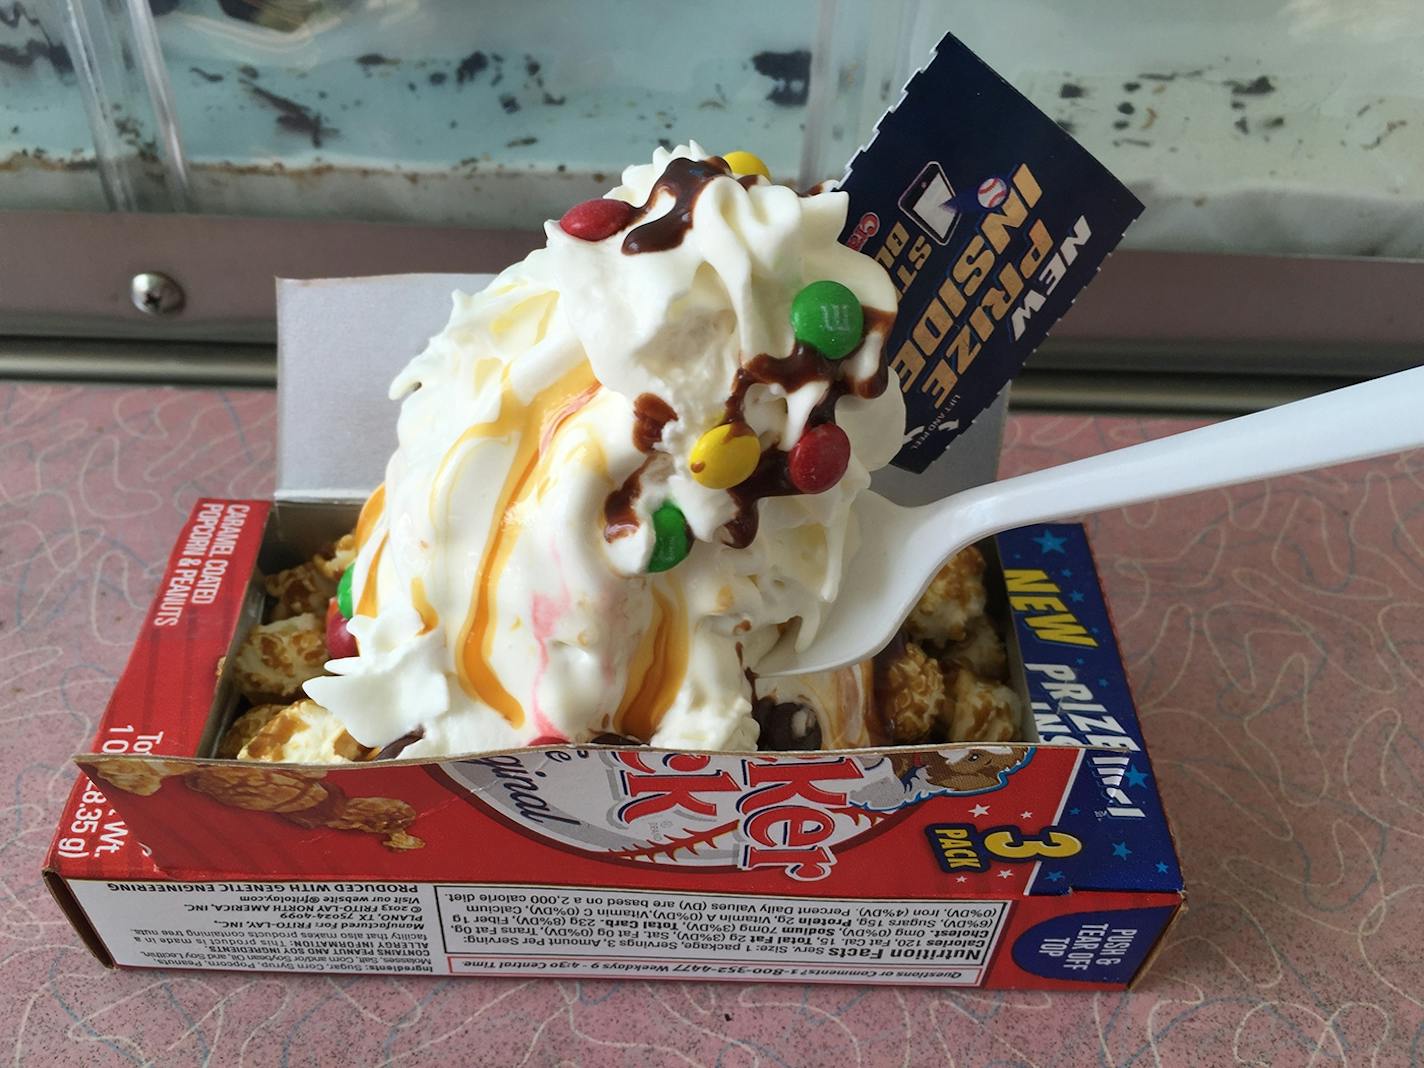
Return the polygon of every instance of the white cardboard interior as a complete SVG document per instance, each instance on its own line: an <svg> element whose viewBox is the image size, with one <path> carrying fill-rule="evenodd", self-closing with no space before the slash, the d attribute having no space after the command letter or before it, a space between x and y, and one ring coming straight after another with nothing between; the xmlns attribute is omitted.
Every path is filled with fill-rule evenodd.
<svg viewBox="0 0 1424 1068"><path fill-rule="evenodd" d="M411 274L339 279L277 280L278 344L278 415L276 497L280 500L350 500L364 498L382 481L387 460L395 447L398 404L388 398L388 386L399 370L442 330L450 315L452 293L458 289L472 292L483 288L493 276L484 274Z"/></svg>

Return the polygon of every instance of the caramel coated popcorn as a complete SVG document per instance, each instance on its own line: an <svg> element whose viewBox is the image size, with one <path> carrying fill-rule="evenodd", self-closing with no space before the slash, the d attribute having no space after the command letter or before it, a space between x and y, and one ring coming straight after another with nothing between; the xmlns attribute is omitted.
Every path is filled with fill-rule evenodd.
<svg viewBox="0 0 1424 1068"><path fill-rule="evenodd" d="M94 774L110 786L125 792L141 796L150 796L158 791L165 779L185 773L186 765L172 762L115 757L94 760Z"/></svg>
<svg viewBox="0 0 1424 1068"><path fill-rule="evenodd" d="M942 722L949 741L1002 742L1013 740L1018 732L1020 705L1018 696L1007 686L989 679L979 678L972 670L962 669L954 675L949 698L943 707Z"/></svg>
<svg viewBox="0 0 1424 1068"><path fill-rule="evenodd" d="M1002 682L1008 679L1007 651L1004 642L988 619L981 616L968 623L966 636L962 640L945 647L939 658L947 673L957 669L967 669L982 678Z"/></svg>
<svg viewBox="0 0 1424 1068"><path fill-rule="evenodd" d="M415 820L416 812L408 803L397 799L381 797L347 798L325 822L325 826L337 829L352 830L386 835L405 830Z"/></svg>
<svg viewBox="0 0 1424 1068"><path fill-rule="evenodd" d="M227 765L207 765L194 768L186 778L187 785L192 789L205 794L230 807L283 814L313 808L327 800L328 792L320 781L324 773L320 771L258 768L242 764Z"/></svg>
<svg viewBox="0 0 1424 1068"><path fill-rule="evenodd" d="M834 672L759 681L753 712L760 728L758 747L764 750L794 750L818 746L831 749L968 741L1000 741L1018 736L1020 701L1004 684L1010 676L1006 645L996 624L986 615L985 556L972 546L958 553L942 568L893 643L873 660ZM956 714L956 691L964 695L964 708ZM810 731L808 712L816 713L818 730Z"/></svg>
<svg viewBox="0 0 1424 1068"><path fill-rule="evenodd" d="M944 679L940 665L913 642L905 643L904 649L887 658L881 669L883 682L877 694L880 718L894 744L916 744L927 740L937 720L942 716L946 698Z"/></svg>
<svg viewBox="0 0 1424 1068"><path fill-rule="evenodd" d="M239 690L251 701L258 704L299 696L303 682L322 674L327 657L323 624L315 614L303 614L254 626L245 637L232 663L233 678Z"/></svg>
<svg viewBox="0 0 1424 1068"><path fill-rule="evenodd" d="M335 783L323 782L324 770L259 768L248 764L190 766L185 780L190 789L205 794L224 806L271 814L305 829L321 828L380 835L385 846L398 852L422 848L425 842L408 831L418 814L412 806L400 799L384 797L349 797Z"/></svg>
<svg viewBox="0 0 1424 1068"><path fill-rule="evenodd" d="M266 592L277 601L270 616L274 621L310 614L320 617L324 616L329 600L336 595L337 580L326 576L314 560L267 576L264 583Z"/></svg>
<svg viewBox="0 0 1424 1068"><path fill-rule="evenodd" d="M958 642L965 638L971 621L985 612L986 594L983 578L985 559L977 547L970 546L954 556L938 573L906 622L906 628L912 639L937 643Z"/></svg>
<svg viewBox="0 0 1424 1068"><path fill-rule="evenodd" d="M898 643L878 658L876 702L880 720L893 743L946 742L999 742L1014 739L1019 733L1021 701L1005 683L1009 676L1006 646L994 623L985 614L987 596L984 581L986 560L975 546L961 551L941 569L907 621Z"/></svg>
<svg viewBox="0 0 1424 1068"><path fill-rule="evenodd" d="M353 563L357 554L357 547L354 533L347 533L332 545L328 545L310 561L310 565L319 573L334 584L338 582L341 576Z"/></svg>
<svg viewBox="0 0 1424 1068"><path fill-rule="evenodd" d="M382 836L384 846L395 851L407 851L422 848L425 841L407 832L417 815L413 807L399 799L383 797L345 797L336 786L328 785L329 797L326 804L306 810L284 813L283 818L300 826L311 828L320 827Z"/></svg>
<svg viewBox="0 0 1424 1068"><path fill-rule="evenodd" d="M226 759L239 759L244 748L263 728L287 706L276 704L263 704L255 707L242 714L229 726L216 752L216 756Z"/></svg>
<svg viewBox="0 0 1424 1068"><path fill-rule="evenodd" d="M240 717L229 730L219 754L225 757L235 741L241 741L232 755L241 760L301 763L341 763L365 759L368 750L357 742L331 713L314 701L305 699L288 706L262 706ZM254 730L248 718L258 712L265 714Z"/></svg>

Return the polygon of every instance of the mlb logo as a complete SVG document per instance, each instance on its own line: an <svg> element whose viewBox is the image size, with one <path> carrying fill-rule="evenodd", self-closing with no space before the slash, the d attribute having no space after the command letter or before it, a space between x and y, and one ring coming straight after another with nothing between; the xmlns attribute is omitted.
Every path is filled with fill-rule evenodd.
<svg viewBox="0 0 1424 1068"><path fill-rule="evenodd" d="M901 195L898 202L902 211L940 245L947 244L962 214L955 205L955 191L950 184L940 163L932 161L925 165L911 184Z"/></svg>
<svg viewBox="0 0 1424 1068"><path fill-rule="evenodd" d="M965 214L976 215L995 210L1005 203L1010 193L1009 182L1002 176L990 176L978 184L972 197L967 192L957 193L947 177L941 164L931 160L899 198L899 205L904 213L939 244L948 244L958 222Z"/></svg>

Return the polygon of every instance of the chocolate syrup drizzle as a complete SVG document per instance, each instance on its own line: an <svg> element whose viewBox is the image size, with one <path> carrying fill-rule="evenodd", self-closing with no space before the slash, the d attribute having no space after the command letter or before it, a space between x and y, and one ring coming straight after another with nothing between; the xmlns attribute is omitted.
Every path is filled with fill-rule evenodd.
<svg viewBox="0 0 1424 1068"><path fill-rule="evenodd" d="M842 365L855 359L855 351L841 361L832 361L810 346L798 341L790 354L783 359L761 354L738 370L725 410L724 421L742 421L747 392L756 384L776 385L789 393L818 380L828 385L824 396L811 411L806 424L806 430L834 421L836 405L847 394L871 400L883 394L889 383L888 355L883 351L876 372L867 379L853 381L842 373ZM737 514L724 526L729 546L744 548L755 539L759 523L759 501L767 497L798 494L788 474L788 453L778 448L766 449L751 477L728 491L738 506ZM887 337L895 313L865 308L861 345L873 330Z"/></svg>
<svg viewBox="0 0 1424 1068"><path fill-rule="evenodd" d="M633 214L633 222L647 216L662 192L670 193L674 199L673 207L664 215L630 229L622 242L621 251L629 255L666 250L680 246L692 223L693 208L703 189L715 178L731 176L731 170L721 157L713 156L703 160L677 158L670 162L651 190L646 200ZM604 539L610 543L634 533L639 525L635 506L642 489L641 481L667 423L677 419L677 414L667 402L653 394L643 393L634 402L634 445L649 457L604 502Z"/></svg>
<svg viewBox="0 0 1424 1068"><path fill-rule="evenodd" d="M604 540L610 543L634 533L640 525L635 506L642 489L641 480L653 457L649 456L635 471L631 473L619 488L608 495L604 505Z"/></svg>
<svg viewBox="0 0 1424 1068"><path fill-rule="evenodd" d="M633 438L635 446L644 453L651 453L654 447L661 439L666 424L677 419L677 414L671 406L661 398L653 394L643 393L638 396L634 403L634 423Z"/></svg>
<svg viewBox="0 0 1424 1068"><path fill-rule="evenodd" d="M425 732L423 727L417 727L406 734L389 743L378 752L373 759L377 760L396 759L408 747L424 738Z"/></svg>
<svg viewBox="0 0 1424 1068"><path fill-rule="evenodd" d="M621 251L628 255L669 250L679 246L692 224L693 208L703 189L715 178L731 176L731 170L721 157L713 156L703 160L677 158L670 162L651 190L646 201L633 214L634 221L647 215L663 192L672 193L675 203L666 214L631 229L622 242Z"/></svg>
<svg viewBox="0 0 1424 1068"><path fill-rule="evenodd" d="M636 447L649 456L635 471L631 473L619 488L608 495L604 507L604 539L610 543L635 532L639 524L635 506L641 492L641 480L652 459L654 448L661 439L665 426L677 418L676 412L667 402L653 394L645 393L638 396L634 403L633 441Z"/></svg>
<svg viewBox="0 0 1424 1068"><path fill-rule="evenodd" d="M868 379L852 381L845 376L841 362L828 359L809 345L798 342L788 356L779 358L762 353L737 371L723 421L741 423L747 393L754 384L778 385L789 393L816 380L827 383L825 395L808 416L806 430L834 421L836 403L849 394L869 399L882 395L889 381L888 353L883 352L875 373ZM682 158L671 160L642 205L634 212L633 221L647 216L661 193L671 193L675 203L663 216L629 229L620 249L627 255L678 248L693 223L693 209L702 191L714 178L731 176L731 170L720 156L701 160ZM751 477L729 491L737 506L737 513L724 527L728 545L743 549L755 539L759 523L759 500L799 492L790 481L787 465L788 454L779 448L766 449ZM632 533L638 525L634 505L640 492L646 461L605 502L605 539L611 542ZM635 405L634 442L641 451L651 454L667 422L677 416L664 401L650 394L640 395ZM861 345L873 330L887 338L895 313L866 308ZM756 185L758 176L750 175L735 179L746 189Z"/></svg>

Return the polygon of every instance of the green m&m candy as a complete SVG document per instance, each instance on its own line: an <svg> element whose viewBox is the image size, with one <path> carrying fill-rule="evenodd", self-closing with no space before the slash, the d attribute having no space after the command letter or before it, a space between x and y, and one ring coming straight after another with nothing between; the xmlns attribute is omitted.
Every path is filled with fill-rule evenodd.
<svg viewBox="0 0 1424 1068"><path fill-rule="evenodd" d="M667 501L657 508L651 515L655 537L655 543L647 568L650 573L667 571L682 561L690 553L691 542L685 518L680 509L672 501Z"/></svg>
<svg viewBox="0 0 1424 1068"><path fill-rule="evenodd" d="M849 354L861 343L864 321L862 306L852 291L840 283L830 280L820 280L803 287L791 302L790 320L797 341L811 346L828 358L838 360Z"/></svg>
<svg viewBox="0 0 1424 1068"><path fill-rule="evenodd" d="M344 619L350 620L354 613L352 598L352 578L355 567L348 567L343 573L339 581L337 589L337 597L338 609Z"/></svg>

